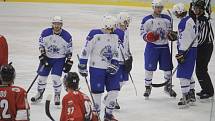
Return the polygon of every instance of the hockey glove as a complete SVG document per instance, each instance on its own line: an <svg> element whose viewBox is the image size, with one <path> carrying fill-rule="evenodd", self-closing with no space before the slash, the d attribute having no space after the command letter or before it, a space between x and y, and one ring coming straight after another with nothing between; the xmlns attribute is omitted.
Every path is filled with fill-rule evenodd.
<svg viewBox="0 0 215 121"><path fill-rule="evenodd" d="M133 57L131 56L130 55L129 59L125 60L124 67L125 67L125 71L129 73L131 71L132 67Z"/></svg>
<svg viewBox="0 0 215 121"><path fill-rule="evenodd" d="M185 60L185 58L184 54L176 54L176 56L175 56L179 64L183 64Z"/></svg>
<svg viewBox="0 0 215 121"><path fill-rule="evenodd" d="M175 31L169 31L167 34L167 38L171 41L176 41L178 38L178 33Z"/></svg>
<svg viewBox="0 0 215 121"><path fill-rule="evenodd" d="M145 40L149 42L155 42L155 41L159 40L160 37L158 36L160 35L155 32L148 32L146 35L146 39Z"/></svg>
<svg viewBox="0 0 215 121"><path fill-rule="evenodd" d="M45 54L41 54L39 57L40 62L41 64L46 66L47 68L49 66L48 62L48 58Z"/></svg>
<svg viewBox="0 0 215 121"><path fill-rule="evenodd" d="M87 65L85 64L78 64L78 66L79 72L82 77L87 77L88 76Z"/></svg>
<svg viewBox="0 0 215 121"><path fill-rule="evenodd" d="M115 74L116 74L119 68L119 64L117 60L112 60L110 64L107 66L107 71L106 69L107 73L114 75Z"/></svg>
<svg viewBox="0 0 215 121"><path fill-rule="evenodd" d="M63 71L66 73L68 73L70 71L73 64L73 61L68 59L67 59L64 65Z"/></svg>

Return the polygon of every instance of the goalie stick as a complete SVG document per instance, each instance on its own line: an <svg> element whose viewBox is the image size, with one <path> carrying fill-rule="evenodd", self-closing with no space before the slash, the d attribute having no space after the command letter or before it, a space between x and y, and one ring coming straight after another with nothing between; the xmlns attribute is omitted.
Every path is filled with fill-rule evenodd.
<svg viewBox="0 0 215 121"><path fill-rule="evenodd" d="M50 108L50 104L52 95L50 93L47 97L45 104L45 110L46 114L49 118L51 121L55 121L53 117L52 117L50 113L50 109L48 108Z"/></svg>

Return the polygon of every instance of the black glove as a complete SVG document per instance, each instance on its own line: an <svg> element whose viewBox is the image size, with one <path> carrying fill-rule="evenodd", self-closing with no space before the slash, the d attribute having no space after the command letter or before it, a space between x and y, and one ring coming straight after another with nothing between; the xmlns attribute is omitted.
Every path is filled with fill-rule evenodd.
<svg viewBox="0 0 215 121"><path fill-rule="evenodd" d="M125 69L125 71L129 73L130 72L132 68L133 58L131 55L130 58L126 60L125 61L124 65Z"/></svg>
<svg viewBox="0 0 215 121"><path fill-rule="evenodd" d="M67 59L64 65L63 71L66 73L68 73L70 71L73 64L73 61L68 59Z"/></svg>
<svg viewBox="0 0 215 121"><path fill-rule="evenodd" d="M41 54L39 57L40 62L41 64L46 66L47 68L49 66L48 62L48 58L45 54Z"/></svg>
<svg viewBox="0 0 215 121"><path fill-rule="evenodd" d="M78 66L79 72L82 77L87 77L88 76L87 65L85 64L78 64Z"/></svg>
<svg viewBox="0 0 215 121"><path fill-rule="evenodd" d="M185 60L185 58L184 54L176 54L176 56L175 56L179 64L183 64Z"/></svg>
<svg viewBox="0 0 215 121"><path fill-rule="evenodd" d="M171 41L176 41L178 38L178 33L175 31L169 31L167 35L167 38Z"/></svg>

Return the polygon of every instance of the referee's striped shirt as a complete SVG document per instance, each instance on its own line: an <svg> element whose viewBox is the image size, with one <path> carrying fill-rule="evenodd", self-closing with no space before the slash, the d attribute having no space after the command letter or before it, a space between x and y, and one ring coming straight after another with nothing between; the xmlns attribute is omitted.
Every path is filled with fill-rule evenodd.
<svg viewBox="0 0 215 121"><path fill-rule="evenodd" d="M199 35L198 38L198 45L200 45L208 43L213 43L214 37L213 28L211 24L210 20L198 21L197 19L198 23L197 21L198 25L197 23Z"/></svg>

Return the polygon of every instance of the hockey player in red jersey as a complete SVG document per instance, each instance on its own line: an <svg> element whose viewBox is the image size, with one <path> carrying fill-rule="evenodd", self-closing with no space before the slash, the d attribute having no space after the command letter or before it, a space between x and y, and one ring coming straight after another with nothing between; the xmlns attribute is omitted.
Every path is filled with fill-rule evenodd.
<svg viewBox="0 0 215 121"><path fill-rule="evenodd" d="M29 116L29 105L27 101L27 96L26 91L22 88L17 86L13 86L14 81L16 73L15 74L15 70L11 64L5 64L7 65L3 65L0 69L0 78L2 85L0 85L0 106L1 104L0 111L0 121L30 121Z"/></svg>
<svg viewBox="0 0 215 121"><path fill-rule="evenodd" d="M78 74L75 72L69 72L68 74L64 76L64 86L66 90L68 93L63 97L62 104L62 109L61 114L60 121L98 121L98 119L96 115L92 110L91 106L91 102L88 96L87 96L80 91L79 90L78 85L79 87L79 79L80 81Z"/></svg>
<svg viewBox="0 0 215 121"><path fill-rule="evenodd" d="M0 67L3 65L8 63L8 46L6 40L4 36L0 35Z"/></svg>

